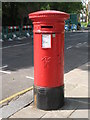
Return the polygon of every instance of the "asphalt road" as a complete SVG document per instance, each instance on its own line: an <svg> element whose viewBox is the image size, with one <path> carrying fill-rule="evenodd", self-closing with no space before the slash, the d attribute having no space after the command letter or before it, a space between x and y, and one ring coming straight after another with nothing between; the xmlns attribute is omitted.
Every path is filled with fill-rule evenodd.
<svg viewBox="0 0 90 120"><path fill-rule="evenodd" d="M0 66L0 73L2 73L2 86L0 84L0 88L2 87L2 98L0 99L3 99L12 95L33 85L34 70L33 69L33 62L32 55L33 57L32 44L32 40L30 37L22 40L15 40L11 42L9 41L3 42L2 47L2 66ZM83 64L87 62L88 60L88 32L68 32L70 33L65 33L65 70L64 68L65 72L66 73Z"/></svg>

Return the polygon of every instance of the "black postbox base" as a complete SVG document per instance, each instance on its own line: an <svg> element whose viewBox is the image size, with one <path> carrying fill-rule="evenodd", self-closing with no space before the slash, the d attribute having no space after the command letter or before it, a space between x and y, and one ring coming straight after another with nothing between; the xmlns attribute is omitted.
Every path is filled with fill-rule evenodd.
<svg viewBox="0 0 90 120"><path fill-rule="evenodd" d="M34 106L35 104L37 108L44 110L55 110L61 108L64 104L64 86L57 87L51 88L46 88L42 87L44 88L40 87L34 86Z"/></svg>

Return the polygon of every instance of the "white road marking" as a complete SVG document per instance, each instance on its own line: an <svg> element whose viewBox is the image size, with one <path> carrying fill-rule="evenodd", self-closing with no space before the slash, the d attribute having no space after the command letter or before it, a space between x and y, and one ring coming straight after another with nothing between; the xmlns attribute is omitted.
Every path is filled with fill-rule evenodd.
<svg viewBox="0 0 90 120"><path fill-rule="evenodd" d="M88 43L86 42L84 42L82 46L87 47L88 47Z"/></svg>
<svg viewBox="0 0 90 120"><path fill-rule="evenodd" d="M1 73L10 74L12 73L8 71L6 71L0 70Z"/></svg>
<svg viewBox="0 0 90 120"><path fill-rule="evenodd" d="M77 47L78 48L82 46L82 43L78 43L75 47Z"/></svg>
<svg viewBox="0 0 90 120"><path fill-rule="evenodd" d="M72 48L72 46L70 46L66 48L67 50Z"/></svg>
<svg viewBox="0 0 90 120"><path fill-rule="evenodd" d="M28 32L27 34L28 38L30 35Z"/></svg>
<svg viewBox="0 0 90 120"><path fill-rule="evenodd" d="M16 34L13 34L13 38L16 38L17 37Z"/></svg>
<svg viewBox="0 0 90 120"><path fill-rule="evenodd" d="M87 42L82 43L85 44L87 44Z"/></svg>
<svg viewBox="0 0 90 120"><path fill-rule="evenodd" d="M79 43L76 45L81 45L83 43Z"/></svg>
<svg viewBox="0 0 90 120"><path fill-rule="evenodd" d="M7 65L0 67L0 69L2 69L8 67L8 65Z"/></svg>
<svg viewBox="0 0 90 120"><path fill-rule="evenodd" d="M83 43L79 43L74 47L80 48L78 47L86 46L87 48L88 44L89 43L85 42Z"/></svg>
<svg viewBox="0 0 90 120"><path fill-rule="evenodd" d="M0 49L4 49L11 48L15 47L22 46L30 44L31 43L24 43L26 44L21 44L10 46L5 47L1 48Z"/></svg>
<svg viewBox="0 0 90 120"><path fill-rule="evenodd" d="M25 38L27 37L23 37L21 38L19 37L16 39L21 40Z"/></svg>
<svg viewBox="0 0 90 120"><path fill-rule="evenodd" d="M4 42L2 41L4 40L0 39L1 42Z"/></svg>
<svg viewBox="0 0 90 120"><path fill-rule="evenodd" d="M13 39L9 38L8 41L13 41Z"/></svg>
<svg viewBox="0 0 90 120"><path fill-rule="evenodd" d="M25 77L33 80L34 80L34 78L29 76L27 76Z"/></svg>

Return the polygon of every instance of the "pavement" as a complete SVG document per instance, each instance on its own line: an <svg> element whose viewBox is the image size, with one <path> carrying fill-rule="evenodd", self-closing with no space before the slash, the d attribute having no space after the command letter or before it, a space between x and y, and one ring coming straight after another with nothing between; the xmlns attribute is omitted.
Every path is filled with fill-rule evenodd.
<svg viewBox="0 0 90 120"><path fill-rule="evenodd" d="M61 108L58 110L47 111L41 110L36 108L33 103L25 107L19 111L14 114L15 115L10 116L10 118L35 118L39 119L46 118L84 118L82 119L90 117L88 115L88 107L90 104L90 102L88 102L88 69L90 73L90 65L89 67L90 62L85 64L69 72L64 75L65 87L65 105Z"/></svg>

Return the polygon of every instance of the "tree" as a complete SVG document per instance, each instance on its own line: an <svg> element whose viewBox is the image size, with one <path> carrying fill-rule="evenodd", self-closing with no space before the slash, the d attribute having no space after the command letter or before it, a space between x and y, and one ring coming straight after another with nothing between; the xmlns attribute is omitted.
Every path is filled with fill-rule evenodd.
<svg viewBox="0 0 90 120"><path fill-rule="evenodd" d="M76 2L72 3L74 2L22 2L24 3L20 2L3 2L2 5L2 13L3 25L16 25L29 24L29 22L27 22L31 20L28 20L28 16L29 13L41 10L56 10L63 11L69 13L79 13L82 8L82 3Z"/></svg>
<svg viewBox="0 0 90 120"><path fill-rule="evenodd" d="M2 3L2 24L4 25L8 25L9 22L9 25L14 25L18 24L18 20L15 19L19 18L17 16L17 7L16 3L12 2L10 2L4 3L6 2Z"/></svg>
<svg viewBox="0 0 90 120"><path fill-rule="evenodd" d="M58 2L60 3L56 2L58 3L50 3L50 5L51 9L55 9L58 10L69 13L78 13L76 14L80 13L80 11L82 8L82 3L80 2Z"/></svg>

